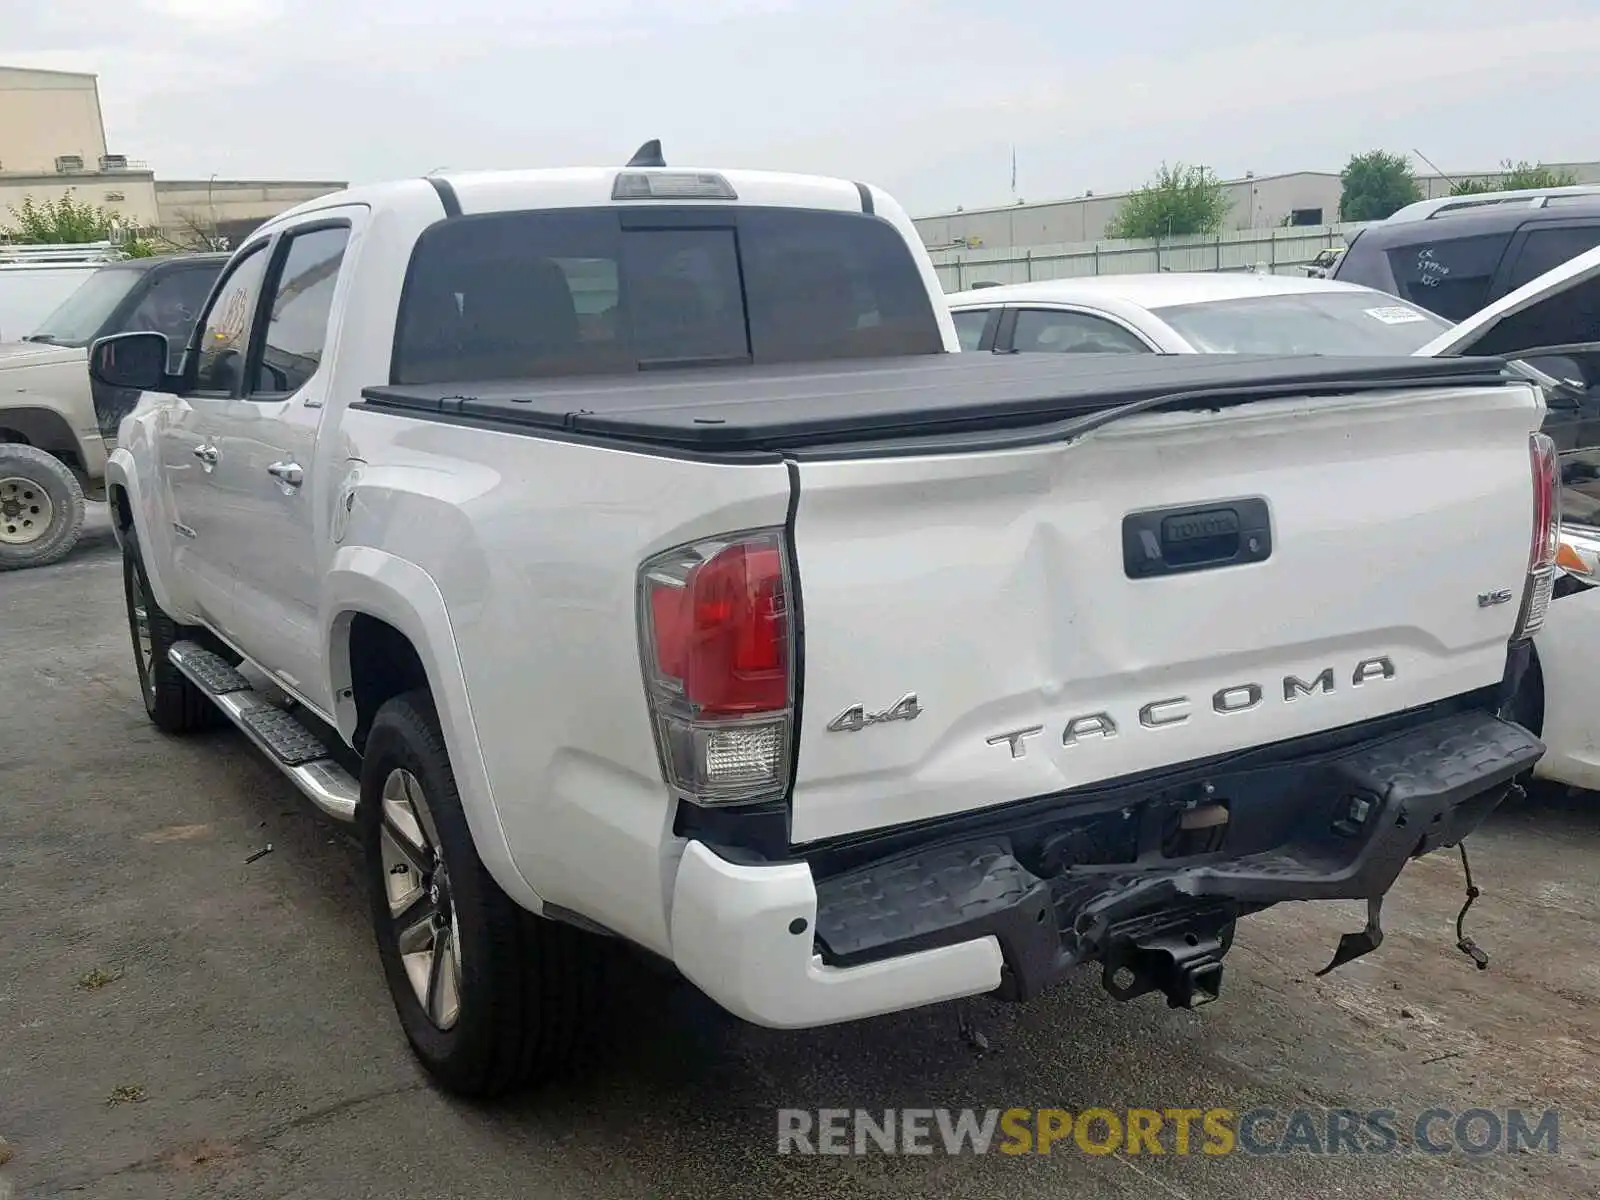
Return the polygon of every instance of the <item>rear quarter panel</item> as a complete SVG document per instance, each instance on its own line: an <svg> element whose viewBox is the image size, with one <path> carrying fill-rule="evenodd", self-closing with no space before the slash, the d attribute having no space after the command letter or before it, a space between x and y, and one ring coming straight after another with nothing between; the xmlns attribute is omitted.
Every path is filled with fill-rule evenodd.
<svg viewBox="0 0 1600 1200"><path fill-rule="evenodd" d="M344 431L364 461L344 547L368 545L417 565L430 577L444 601L478 745L451 744L452 760L481 754L488 797L517 868L542 901L569 907L653 949L670 952L666 921L679 845L671 836L673 801L661 776L643 687L636 612L637 565L654 553L708 534L785 524L791 492L787 469L780 461L742 467L697 463L354 410L345 417ZM341 613L325 604L323 618L330 630Z"/></svg>

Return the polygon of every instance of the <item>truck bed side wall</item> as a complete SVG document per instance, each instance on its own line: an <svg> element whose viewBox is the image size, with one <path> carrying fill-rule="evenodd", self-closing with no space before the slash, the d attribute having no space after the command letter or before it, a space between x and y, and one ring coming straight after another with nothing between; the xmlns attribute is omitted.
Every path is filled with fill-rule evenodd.
<svg viewBox="0 0 1600 1200"><path fill-rule="evenodd" d="M521 849L514 865L543 902L571 907L646 946L666 952L672 873L680 847L670 835L672 804L661 778L643 691L636 622L636 566L651 554L705 535L785 524L790 498L789 472L781 462L739 467L691 462L355 411L344 419L351 445L376 466L364 467L344 548L370 545L417 565L434 581L448 611L456 648L436 647L434 662L459 661L479 746L450 745L455 762L482 756L488 795L466 795L481 844L485 832ZM341 612L325 605L322 618L332 640Z"/></svg>

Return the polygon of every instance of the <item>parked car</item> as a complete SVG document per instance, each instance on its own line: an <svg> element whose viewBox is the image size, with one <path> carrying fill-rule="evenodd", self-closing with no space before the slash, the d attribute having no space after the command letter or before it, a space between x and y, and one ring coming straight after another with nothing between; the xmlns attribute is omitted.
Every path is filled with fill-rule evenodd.
<svg viewBox="0 0 1600 1200"><path fill-rule="evenodd" d="M1418 350L1418 356L1504 355L1541 382L1549 405L1542 427L1559 454L1561 523L1552 603L1535 643L1535 657L1518 697L1516 717L1542 733L1548 751L1535 770L1538 777L1575 787L1600 790L1600 734L1591 685L1600 667L1600 247L1593 248L1519 288Z"/></svg>
<svg viewBox="0 0 1600 1200"><path fill-rule="evenodd" d="M1114 997L1160 992L1179 1007L1215 1000L1236 919L1284 900L1367 899L1369 926L1342 939L1329 969L1377 946L1380 901L1410 858L1460 841L1541 753L1537 737L1499 715L1548 595L1556 474L1537 389L1488 360L961 355L929 255L901 206L869 185L788 174L667 168L651 146L625 168L439 175L334 193L270 220L234 253L175 373L165 336L125 333L96 343L90 366L105 396L140 390L108 469L137 674L149 719L174 734L230 719L323 811L359 829L379 953L401 1024L422 1064L447 1087L475 1095L504 1090L570 1056L594 1010L605 938L647 948L740 1018L775 1028L825 1025L981 993L1027 999L1075 965L1097 963Z"/></svg>
<svg viewBox="0 0 1600 1200"><path fill-rule="evenodd" d="M1328 275L1332 279L1369 286L1397 296L1453 320L1463 320L1566 261L1600 243L1600 185L1579 185L1567 188L1526 190L1435 198L1407 206L1385 220L1357 229Z"/></svg>
<svg viewBox="0 0 1600 1200"><path fill-rule="evenodd" d="M1452 326L1434 313L1369 288L1302 276L1212 272L1165 272L1056 279L952 294L946 297L963 350L1077 353L1192 353L1408 355Z"/></svg>
<svg viewBox="0 0 1600 1200"><path fill-rule="evenodd" d="M88 346L98 337L124 331L151 330L169 336L178 353L227 255L178 255L123 261L94 268L80 277L76 287L19 341L0 344L0 570L46 565L64 558L79 540L87 499L103 499L107 448L114 443L117 420L131 408L136 397L129 393L97 395L86 370Z"/></svg>
<svg viewBox="0 0 1600 1200"><path fill-rule="evenodd" d="M1600 724L1595 720L1589 685L1600 668L1600 358L1586 345L1600 341L1600 249L1592 249L1525 285L1459 325L1365 288L1341 282L1222 274L1115 276L1045 282L948 298L963 342L984 349L1087 349L1179 353L1219 352L1361 354L1392 351L1423 356L1506 354L1545 389L1549 407L1543 426L1560 452L1563 518L1553 606L1535 645L1535 662L1518 690L1519 718L1542 735L1548 748L1534 771L1541 779L1600 790ZM1090 341L1084 330L1101 328L1114 322L1114 332Z"/></svg>
<svg viewBox="0 0 1600 1200"><path fill-rule="evenodd" d="M0 343L17 340L31 332L99 267L123 257L117 247L108 242L77 245L0 244Z"/></svg>

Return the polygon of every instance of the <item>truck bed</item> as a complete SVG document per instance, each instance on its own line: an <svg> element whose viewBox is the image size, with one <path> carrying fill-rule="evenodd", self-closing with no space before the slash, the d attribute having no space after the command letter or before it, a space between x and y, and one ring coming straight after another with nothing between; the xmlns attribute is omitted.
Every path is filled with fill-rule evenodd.
<svg viewBox="0 0 1600 1200"><path fill-rule="evenodd" d="M965 353L900 359L742 368L716 367L618 377L378 386L363 389L361 408L539 431L701 454L767 454L836 447L844 443L1011 430L1072 418L1152 397L1172 394L1175 406L1207 407L1287 396L1498 382L1504 365L1500 358L1349 358L1218 355L1003 355Z"/></svg>

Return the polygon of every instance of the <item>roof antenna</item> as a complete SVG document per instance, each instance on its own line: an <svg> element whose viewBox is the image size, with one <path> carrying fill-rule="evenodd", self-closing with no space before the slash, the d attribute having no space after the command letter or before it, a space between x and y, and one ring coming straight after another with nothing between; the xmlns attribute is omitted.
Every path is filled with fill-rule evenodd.
<svg viewBox="0 0 1600 1200"><path fill-rule="evenodd" d="M666 167L662 151L660 139L652 139L642 144L625 166L630 168L643 167Z"/></svg>

